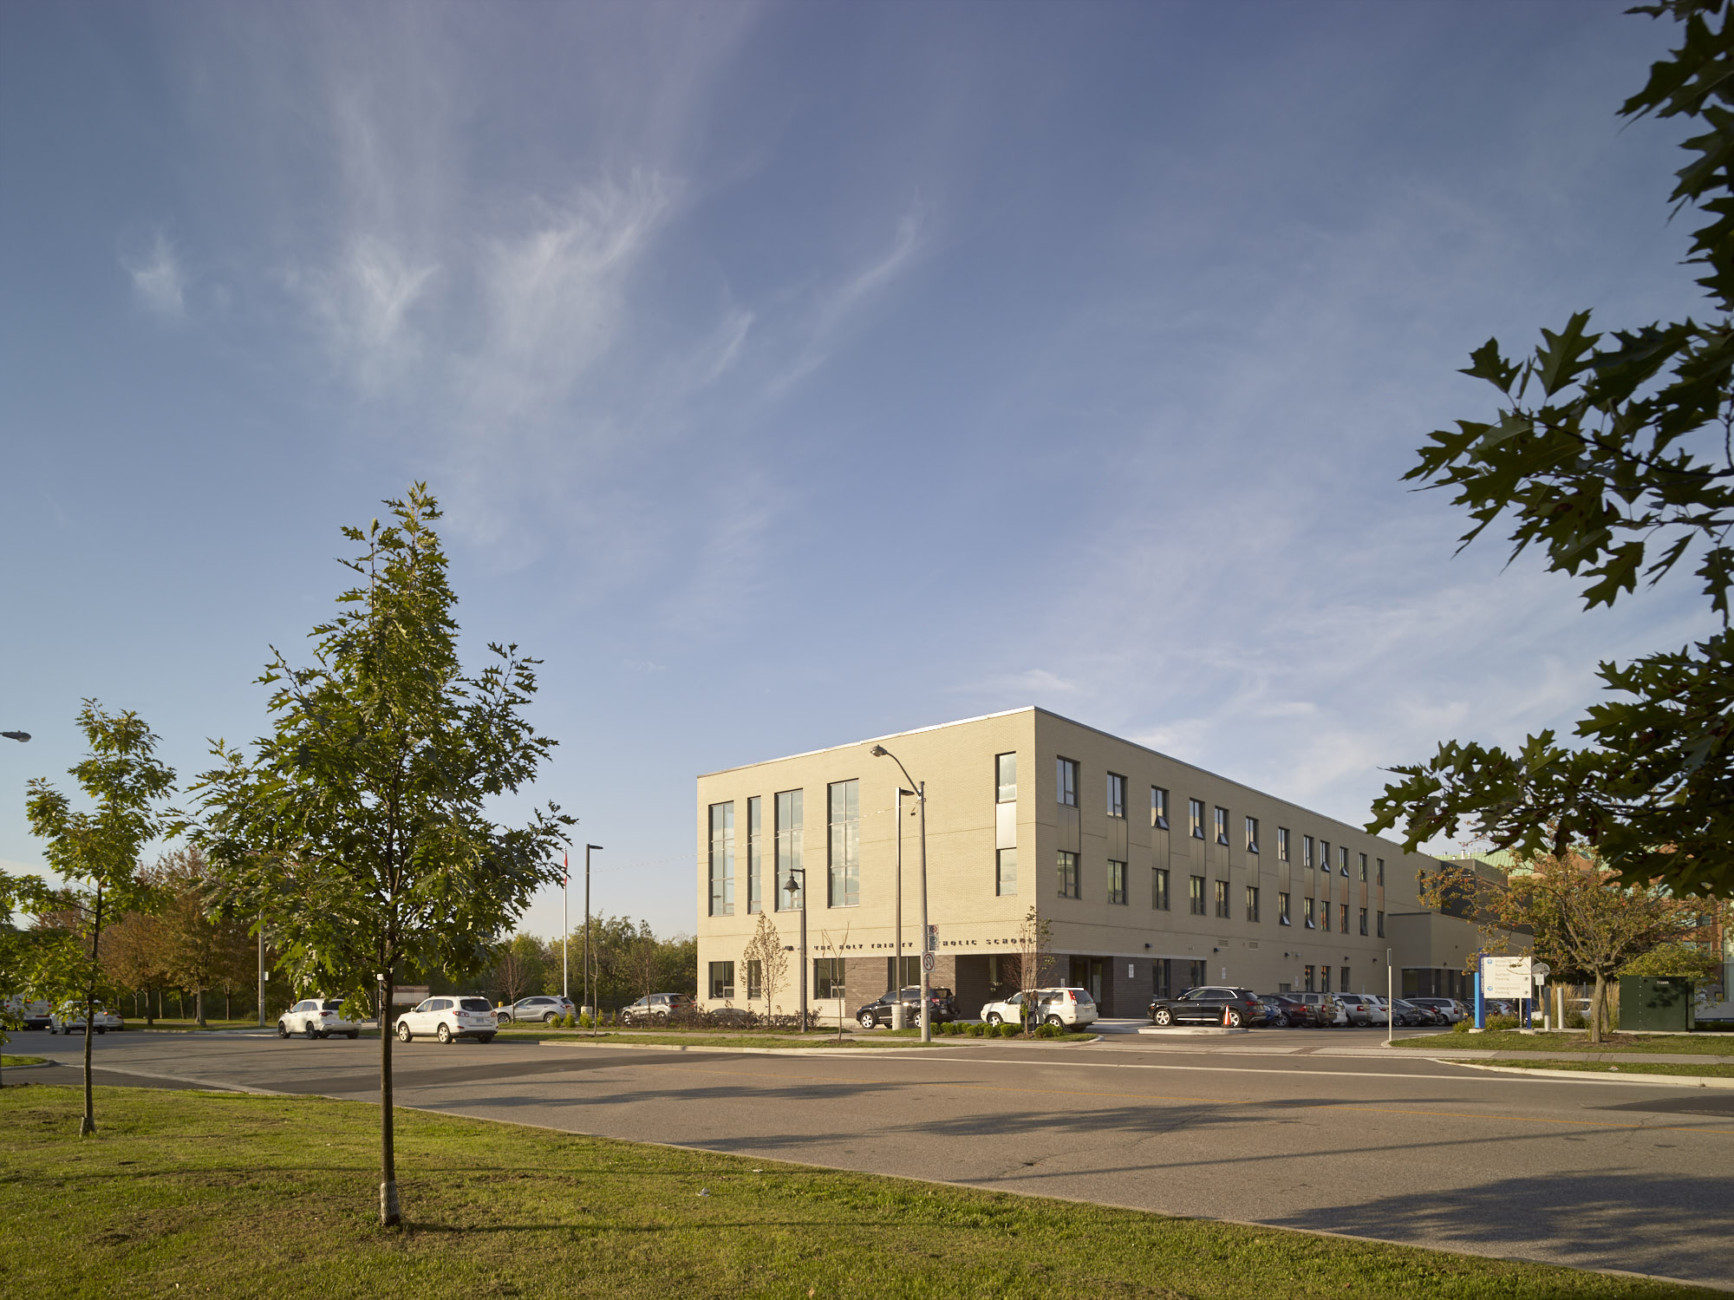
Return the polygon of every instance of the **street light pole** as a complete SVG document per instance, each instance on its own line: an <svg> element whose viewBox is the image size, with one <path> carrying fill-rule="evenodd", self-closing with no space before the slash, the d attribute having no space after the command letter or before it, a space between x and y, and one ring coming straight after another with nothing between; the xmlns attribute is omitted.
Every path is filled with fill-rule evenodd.
<svg viewBox="0 0 1734 1300"><path fill-rule="evenodd" d="M800 918L799 993L798 1032L804 1033L807 1028L808 985L807 974L807 897L805 887L805 868L791 865L789 869L790 879L784 887L792 899L798 887L800 894L801 903ZM800 885L796 885L796 876L800 877Z"/></svg>
<svg viewBox="0 0 1734 1300"><path fill-rule="evenodd" d="M905 1008L901 998L903 938L902 885L902 849L901 804L905 790L899 785L895 798L896 843L895 896L895 960L894 975L890 986L897 992L892 1009L892 1026L895 1031L906 1028Z"/></svg>
<svg viewBox="0 0 1734 1300"><path fill-rule="evenodd" d="M592 1000L591 975L591 896L590 892L591 870L591 852L602 851L603 846L586 844L585 917L584 971L585 985L585 1005L590 1008L589 1015L595 1016L594 1004Z"/></svg>
<svg viewBox="0 0 1734 1300"><path fill-rule="evenodd" d="M562 997L569 1002L569 887L570 867L569 852L564 854L562 925Z"/></svg>
<svg viewBox="0 0 1734 1300"><path fill-rule="evenodd" d="M875 745L870 752L873 757L889 757L899 768L908 784L915 788L920 820L919 835L921 940L920 1022L922 1042L931 1042L931 1011L929 1003L929 943L926 856L925 811L925 782L915 782L901 760L882 745Z"/></svg>
<svg viewBox="0 0 1734 1300"><path fill-rule="evenodd" d="M1388 946L1385 951L1385 959L1387 970L1387 1046L1393 1045L1395 1012L1394 1003L1394 981L1391 963L1391 950Z"/></svg>

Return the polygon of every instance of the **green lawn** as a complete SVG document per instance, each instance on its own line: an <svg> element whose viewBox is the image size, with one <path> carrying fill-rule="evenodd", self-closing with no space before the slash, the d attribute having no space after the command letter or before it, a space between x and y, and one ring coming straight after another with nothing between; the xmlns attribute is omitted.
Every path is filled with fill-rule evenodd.
<svg viewBox="0 0 1734 1300"><path fill-rule="evenodd" d="M41 1064L46 1059L38 1056L24 1055L8 1055L0 1054L0 1069Z"/></svg>
<svg viewBox="0 0 1734 1300"><path fill-rule="evenodd" d="M1396 1047L1421 1050L1462 1049L1514 1051L1590 1051L1627 1054L1665 1053L1710 1055L1734 1057L1734 1034L1704 1033L1645 1036L1612 1034L1600 1045L1589 1044L1586 1033L1575 1032L1523 1034L1515 1031L1485 1031L1480 1034L1449 1032L1396 1040Z"/></svg>
<svg viewBox="0 0 1734 1300"><path fill-rule="evenodd" d="M1507 1067L1539 1068L1608 1073L1666 1075L1683 1075L1701 1077L1734 1078L1734 1064L1704 1064L1653 1062L1639 1059L1612 1064L1608 1063L1571 1060L1521 1059L1503 1059L1495 1057L1485 1062L1474 1062Z"/></svg>
<svg viewBox="0 0 1734 1300"><path fill-rule="evenodd" d="M378 1112L368 1105L323 1099L98 1088L96 1137L77 1138L78 1089L22 1085L0 1092L0 1219L10 1226L0 1261L0 1292L16 1295L215 1294L319 1297L520 1295L695 1296L1313 1296L1346 1297L1655 1296L1689 1294L1683 1288L1569 1270L1015 1196L577 1136L406 1111L396 1126L404 1229L386 1232L375 1226Z"/></svg>

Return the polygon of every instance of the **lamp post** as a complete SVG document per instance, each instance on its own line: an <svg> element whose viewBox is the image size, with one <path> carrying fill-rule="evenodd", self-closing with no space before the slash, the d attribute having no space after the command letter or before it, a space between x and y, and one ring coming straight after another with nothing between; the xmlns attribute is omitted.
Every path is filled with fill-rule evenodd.
<svg viewBox="0 0 1734 1300"><path fill-rule="evenodd" d="M602 851L603 846L588 844L584 847L586 851L585 868L585 928L584 961L585 1005L590 1008L589 1014L594 1018L595 1012L592 997L591 978L591 896L590 891L591 869L591 855L593 851Z"/></svg>
<svg viewBox="0 0 1734 1300"><path fill-rule="evenodd" d="M891 986L898 992L892 1010L892 1028L898 1031L907 1027L904 1006L901 998L904 925L902 909L902 849L901 806L903 796L907 794L913 797L913 792L899 786L895 796L896 844L895 892L895 973Z"/></svg>
<svg viewBox="0 0 1734 1300"><path fill-rule="evenodd" d="M1385 961L1387 968L1387 1047L1392 1046L1394 1037L1394 1020L1395 1016L1394 997L1394 979L1391 963L1391 950L1388 946L1385 951Z"/></svg>
<svg viewBox="0 0 1734 1300"><path fill-rule="evenodd" d="M789 879L784 888L792 902L798 889L800 894L799 1008L798 1023L800 1032L804 1033L807 1027L806 1020L808 1001L807 970L807 899L804 880L805 868L791 865L789 869ZM796 876L800 877L800 884L796 884Z"/></svg>
<svg viewBox="0 0 1734 1300"><path fill-rule="evenodd" d="M562 922L562 998L569 1001L569 885L570 872L569 853L564 853L563 858L564 867L563 874Z"/></svg>
<svg viewBox="0 0 1734 1300"><path fill-rule="evenodd" d="M921 948L922 954L920 1020L922 1042L931 1042L931 1014L929 1002L929 942L927 892L925 818L925 782L915 782L902 762L882 745L875 745L870 752L873 757L889 757L899 768L908 784L914 787L919 811L919 852L920 874Z"/></svg>

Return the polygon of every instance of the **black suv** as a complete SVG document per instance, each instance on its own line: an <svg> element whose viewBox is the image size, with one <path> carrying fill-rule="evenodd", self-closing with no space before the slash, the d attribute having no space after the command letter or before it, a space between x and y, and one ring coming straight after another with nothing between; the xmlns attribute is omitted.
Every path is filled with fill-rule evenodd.
<svg viewBox="0 0 1734 1300"><path fill-rule="evenodd" d="M1264 1003L1250 990L1228 986L1202 986L1185 991L1178 999L1153 999L1149 1007L1149 1016L1152 1023L1159 1026L1188 1022L1242 1027L1264 1023L1267 1012Z"/></svg>
<svg viewBox="0 0 1734 1300"><path fill-rule="evenodd" d="M875 1001L864 1006L856 1013L857 1022L864 1028L873 1028L881 1024L889 1025L893 1023L893 1008L900 1000L904 1007L904 1022L907 1028L919 1025L920 1010L920 986L912 985L895 991L888 991ZM945 1023L956 1019L955 999L950 988L929 987L929 1023Z"/></svg>

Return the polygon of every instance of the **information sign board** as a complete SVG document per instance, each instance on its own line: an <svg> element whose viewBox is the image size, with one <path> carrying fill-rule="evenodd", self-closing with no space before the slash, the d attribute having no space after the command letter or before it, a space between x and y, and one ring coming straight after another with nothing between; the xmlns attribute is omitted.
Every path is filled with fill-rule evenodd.
<svg viewBox="0 0 1734 1300"><path fill-rule="evenodd" d="M1528 957L1482 957L1482 992L1484 997L1503 999L1526 999L1532 997L1532 959Z"/></svg>

